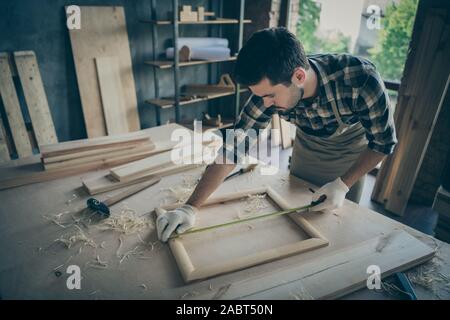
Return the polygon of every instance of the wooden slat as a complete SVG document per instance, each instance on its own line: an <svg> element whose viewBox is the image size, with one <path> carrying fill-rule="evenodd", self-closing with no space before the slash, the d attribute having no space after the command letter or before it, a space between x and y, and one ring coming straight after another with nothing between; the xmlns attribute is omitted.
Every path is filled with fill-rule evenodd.
<svg viewBox="0 0 450 320"><path fill-rule="evenodd" d="M281 138L282 144L283 150L292 146L292 135L291 130L292 128L291 123L283 119L280 119L280 124Z"/></svg>
<svg viewBox="0 0 450 320"><path fill-rule="evenodd" d="M49 170L59 168L78 166L79 165L99 161L105 161L108 159L125 156L129 155L130 156L142 153L143 152L151 152L155 147L151 144L147 144L143 143L129 149L120 150L108 152L104 152L99 154L68 160L50 163L44 163L45 170Z"/></svg>
<svg viewBox="0 0 450 320"><path fill-rule="evenodd" d="M110 174L115 178L120 181L127 181L135 179L143 174L155 171L164 167L169 167L177 165L172 161L172 155L173 149L150 157L130 164L115 168L110 169ZM197 157L202 155L203 150L194 150L196 151L189 150L189 152L185 154L183 152L183 163L192 162L192 156Z"/></svg>
<svg viewBox="0 0 450 320"><path fill-rule="evenodd" d="M129 130L126 115L125 104L119 68L119 62L117 57L100 57L95 59L100 90L103 109L106 125L108 135L119 134L129 132Z"/></svg>
<svg viewBox="0 0 450 320"><path fill-rule="evenodd" d="M430 139L443 102L442 98L449 85L450 57L450 43L446 40L450 35L450 28L441 17L445 15L446 10L430 9L426 15L423 27L414 30L421 33L413 36L412 46L416 48L414 56L409 58L407 64L413 70L404 70L408 77L403 79L399 94L399 101L395 111L395 119L398 141L394 154L384 161L379 173L372 195L372 200L382 203L386 209L398 215L402 215L408 201Z"/></svg>
<svg viewBox="0 0 450 320"><path fill-rule="evenodd" d="M43 158L75 153L83 151L93 150L97 150L100 148L109 148L115 146L135 145L149 140L149 135L142 131L134 133L129 133L121 135L110 136L88 139L76 140L54 144L41 146L41 153Z"/></svg>
<svg viewBox="0 0 450 320"><path fill-rule="evenodd" d="M0 163L2 163L10 160L11 159L8 148L6 138L6 132L3 125L3 122L1 114L0 115Z"/></svg>
<svg viewBox="0 0 450 320"><path fill-rule="evenodd" d="M23 174L19 174L0 180L0 190L7 189L30 184L53 180L63 178L82 173L95 170L105 169L145 158L154 151L148 151L133 155L128 155L120 157L97 161L72 167L55 169L46 171L42 170L41 164L37 164L35 166L39 165L41 168L32 173L28 172L24 172Z"/></svg>
<svg viewBox="0 0 450 320"><path fill-rule="evenodd" d="M32 123L33 129L38 145L57 143L58 141L54 125L50 111L47 99L35 54L33 51L14 52L15 61L22 86L25 98Z"/></svg>
<svg viewBox="0 0 450 320"><path fill-rule="evenodd" d="M119 151L124 150L128 150L134 148L139 145L146 141L128 145L115 145L103 147L85 151L78 151L75 153L70 153L57 156L48 157L46 158L42 158L42 162L45 164L58 162L67 161L83 158L97 155L106 153Z"/></svg>
<svg viewBox="0 0 450 320"><path fill-rule="evenodd" d="M129 43L123 7L113 6L81 6L81 30L69 30L75 64L78 83L88 138L103 136L107 134L98 82L94 58L109 56L117 56L119 63L119 67L125 103L128 126L130 131L140 130L135 85L133 75Z"/></svg>
<svg viewBox="0 0 450 320"><path fill-rule="evenodd" d="M107 192L121 188L127 186L146 181L152 178L156 175L162 177L178 173L187 171L199 167L199 165L191 164L186 165L179 165L165 168L148 173L131 180L127 181L118 181L110 175L103 175L93 178L83 180L83 185L87 192L91 195L95 195L100 193Z"/></svg>
<svg viewBox="0 0 450 320"><path fill-rule="evenodd" d="M26 157L32 155L32 148L28 136L16 91L13 80L7 53L0 53L0 93L2 98L6 113L13 140L19 157Z"/></svg>

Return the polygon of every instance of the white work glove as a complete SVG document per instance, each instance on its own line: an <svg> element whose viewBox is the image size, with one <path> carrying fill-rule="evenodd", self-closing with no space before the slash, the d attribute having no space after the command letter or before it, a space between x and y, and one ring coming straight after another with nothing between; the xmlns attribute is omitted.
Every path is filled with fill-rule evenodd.
<svg viewBox="0 0 450 320"><path fill-rule="evenodd" d="M158 237L161 241L166 242L170 236L175 230L179 234L184 232L193 227L195 220L196 208L192 206L188 205L183 205L183 206L174 210L166 212L158 216L156 221L157 231Z"/></svg>
<svg viewBox="0 0 450 320"><path fill-rule="evenodd" d="M318 190L317 190L312 199L313 201L317 201L321 195L326 195L326 200L322 203L315 206L310 209L312 211L324 211L333 210L338 208L342 206L345 199L345 197L349 190L348 186L340 179L342 178L337 178L337 179L324 185Z"/></svg>

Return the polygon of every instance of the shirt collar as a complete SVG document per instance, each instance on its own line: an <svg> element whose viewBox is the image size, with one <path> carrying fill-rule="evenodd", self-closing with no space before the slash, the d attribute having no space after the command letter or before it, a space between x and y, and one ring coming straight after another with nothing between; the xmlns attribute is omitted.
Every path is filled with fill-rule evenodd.
<svg viewBox="0 0 450 320"><path fill-rule="evenodd" d="M332 88L330 84L330 80L325 69L321 66L319 62L311 58L308 58L310 65L314 70L316 72L318 83L318 97L320 101L321 106L322 105L328 102L335 100Z"/></svg>

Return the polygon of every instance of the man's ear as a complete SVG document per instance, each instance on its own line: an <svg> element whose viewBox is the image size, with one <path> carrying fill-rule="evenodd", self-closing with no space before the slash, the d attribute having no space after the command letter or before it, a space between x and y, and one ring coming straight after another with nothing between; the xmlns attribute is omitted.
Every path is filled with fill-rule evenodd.
<svg viewBox="0 0 450 320"><path fill-rule="evenodd" d="M299 88L303 86L305 82L306 78L306 73L305 69L299 67L295 69L292 76L291 81L295 86Z"/></svg>

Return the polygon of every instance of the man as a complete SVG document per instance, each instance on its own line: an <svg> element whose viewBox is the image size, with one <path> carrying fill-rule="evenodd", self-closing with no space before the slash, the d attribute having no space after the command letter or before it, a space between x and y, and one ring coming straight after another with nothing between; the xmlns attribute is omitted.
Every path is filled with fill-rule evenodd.
<svg viewBox="0 0 450 320"><path fill-rule="evenodd" d="M253 94L244 107L234 129L263 129L270 123L271 115L279 111L281 116L295 114L296 136L291 163L291 174L320 186L312 200L316 200L323 194L327 196L325 202L316 206L315 211L328 211L340 207L346 197L352 201L359 202L366 173L373 169L384 157L392 152L397 141L393 119L388 96L382 80L372 63L364 59L349 55L324 54L306 57L303 47L296 37L284 28L272 28L255 32L239 53L235 67L235 78L240 84L248 86ZM235 168L235 164L222 164L214 163L208 167L190 198L184 206L159 216L157 220L158 237L165 242L173 232L182 233L194 226L196 210L223 181L226 176Z"/></svg>

